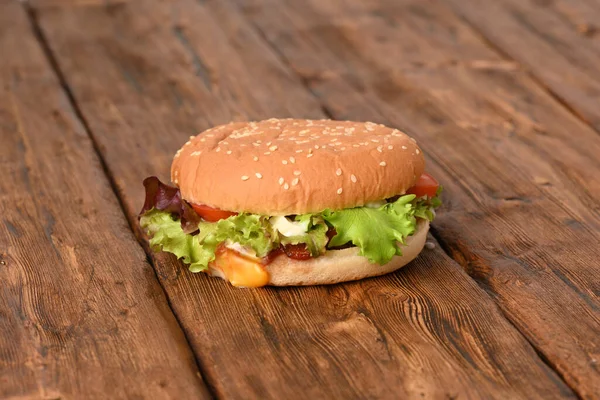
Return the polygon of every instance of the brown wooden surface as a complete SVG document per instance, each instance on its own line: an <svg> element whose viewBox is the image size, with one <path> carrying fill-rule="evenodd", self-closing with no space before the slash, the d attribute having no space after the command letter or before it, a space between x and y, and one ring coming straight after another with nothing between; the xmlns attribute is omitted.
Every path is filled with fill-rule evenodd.
<svg viewBox="0 0 600 400"><path fill-rule="evenodd" d="M545 87L600 132L600 2L596 0L509 0L493 1L471 0L443 0L453 6L456 12L497 48L520 63L538 79L543 87Z"/></svg>
<svg viewBox="0 0 600 400"><path fill-rule="evenodd" d="M98 217L99 232L110 232L120 220L120 251L101 246L114 274L128 273L134 288L143 269L156 306L138 317L138 326L119 326L129 340L118 355L136 359L135 329L158 314L173 333L159 338L166 343L153 359L165 358L160 375L169 383L164 396L195 397L202 392L202 381L192 376L195 366L173 315L181 324L211 395L221 398L595 398L599 397L599 249L600 137L569 110L593 110L588 96L565 106L546 93L552 82L532 80L519 58L508 59L440 1L325 1L291 2L259 0L106 2L87 0L33 1L36 18L32 19L57 66L94 141L125 212L132 224L142 201L141 179L153 173L166 179L173 152L192 134L220 122L280 116L375 120L406 129L417 138L428 157L428 169L445 184L445 205L432 227L440 244L398 273L379 278L328 287L237 290L218 280L192 274L169 255L153 255L153 266L171 304L166 302L144 260L128 238L127 228L100 169L87 160L67 193L101 188L105 195L85 192L94 209L108 209L106 198L112 199L112 219ZM8 380L20 383L24 360L11 355ZM139 378L140 396L150 398L156 374ZM68 368L78 364L65 362L50 369L53 373L83 379ZM70 146L93 152L81 127L81 138ZM24 323L8 323L7 337L18 337ZM52 318L70 318L67 310L47 308ZM38 98L40 82L32 80L27 95ZM21 244L17 230L7 225L8 239ZM86 174L97 173L104 184L91 186ZM94 314L109 319L111 308L97 307ZM18 387L9 395L36 397ZM110 350L99 348L98 353L117 362ZM193 382L183 394L175 382ZM37 107L29 108L32 121L40 120ZM69 133L44 128L67 141ZM13 150L13 164L27 159ZM131 288L131 298L148 298ZM43 290L44 285L33 281L31 290ZM57 278L48 277L47 286L56 287ZM77 392L103 390L101 384ZM185 363L181 373L167 369ZM19 7L11 2L9 20ZM104 280L97 290L111 290ZM35 349L26 342L21 353ZM49 78L57 95L56 77ZM118 336L106 341L117 347ZM34 202L45 195L29 194ZM7 182L11 190L22 182ZM72 224L82 219L70 213ZM126 374L119 384L131 382Z"/></svg>
<svg viewBox="0 0 600 400"><path fill-rule="evenodd" d="M446 184L445 206L434 226L434 231L449 252L494 297L505 314L536 347L544 357L582 397L591 397L600 394L600 375L597 365L600 348L600 321L598 291L600 280L600 233L599 204L596 193L600 193L600 140L597 134L549 96L520 70L492 50L467 26L438 3L413 1L364 3L359 1L341 3L316 1L294 7L276 2L240 2L255 25L282 56L300 75L312 80L312 89L336 118L347 118L349 109L354 118L373 119L406 128L413 133L431 160L428 168Z"/></svg>
<svg viewBox="0 0 600 400"><path fill-rule="evenodd" d="M184 335L170 310L153 270L135 239L112 191L84 128L78 120L32 32L23 7L17 3L2 3L0 7L0 53L3 57L0 78L0 282L0 399L57 399L208 398L207 393Z"/></svg>

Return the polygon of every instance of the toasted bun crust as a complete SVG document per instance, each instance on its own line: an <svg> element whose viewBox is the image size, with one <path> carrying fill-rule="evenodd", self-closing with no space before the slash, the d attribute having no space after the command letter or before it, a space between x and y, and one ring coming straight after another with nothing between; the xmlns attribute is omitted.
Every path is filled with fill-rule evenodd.
<svg viewBox="0 0 600 400"><path fill-rule="evenodd" d="M429 221L420 220L414 235L407 238L406 246L402 246L403 256L395 256L391 261L384 265L370 263L365 257L358 255L358 249L354 247L340 250L329 250L320 257L304 261L295 260L284 256L277 257L274 261L267 265L266 269L270 276L268 285L275 286L295 286L331 284L355 280L387 274L401 268L416 258L424 247L429 229ZM214 269L208 272L213 276L224 277L223 273Z"/></svg>
<svg viewBox="0 0 600 400"><path fill-rule="evenodd" d="M371 123L323 120L270 119L266 121L243 123L231 123L210 129L191 139L176 153L171 170L171 179L180 189L183 198L193 203L204 204L225 210L270 215L286 215L319 212L325 209L340 209L359 206L406 192L424 171L424 159L421 151L413 139L398 130Z"/></svg>

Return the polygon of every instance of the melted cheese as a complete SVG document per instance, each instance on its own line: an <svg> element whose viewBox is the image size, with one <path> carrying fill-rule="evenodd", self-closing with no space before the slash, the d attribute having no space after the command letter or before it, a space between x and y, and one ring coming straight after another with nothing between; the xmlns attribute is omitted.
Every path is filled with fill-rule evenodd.
<svg viewBox="0 0 600 400"><path fill-rule="evenodd" d="M217 254L215 259L211 264L212 268L222 273L224 279L228 280L233 286L240 287L260 287L266 285L269 280L269 275L262 264L256 259L249 258L229 249L225 249ZM222 275L217 273L216 275Z"/></svg>

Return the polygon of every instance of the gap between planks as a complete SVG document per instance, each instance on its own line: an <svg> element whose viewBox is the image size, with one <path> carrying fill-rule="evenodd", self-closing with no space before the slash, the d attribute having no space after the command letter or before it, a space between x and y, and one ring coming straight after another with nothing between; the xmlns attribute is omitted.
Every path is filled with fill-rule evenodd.
<svg viewBox="0 0 600 400"><path fill-rule="evenodd" d="M244 12L239 13L247 20L248 24L269 49L276 55L279 60L290 72L298 77L298 79L306 89L316 100L320 105L322 110L328 117L333 119L333 114L329 107L321 101L319 97L311 88L309 83L310 79L299 75L296 70L292 67L288 59L276 47L271 44L263 30L259 27L250 19L246 17ZM529 344L543 363L545 364L559 376L563 383L571 389L577 398L582 399L582 397L577 391L575 387L570 386L558 369L554 365L519 328L508 316L504 310L498 305L487 289L486 285L481 283L480 281L469 274L466 274L480 287L486 292L497 309L504 318ZM590 123L586 120L563 99L559 96L529 71L525 70L528 76L550 96L585 124L593 128ZM460 20L486 44L494 51L506 60L522 68L522 65L499 48L479 31L460 16L458 16ZM430 231L431 235L436 239L444 253L457 264L464 268L464 266L454 254L459 253L463 256L469 255L459 250L452 251L434 227ZM237 4L233 7L239 8ZM456 15L454 11L451 12Z"/></svg>
<svg viewBox="0 0 600 400"><path fill-rule="evenodd" d="M32 31L40 46L52 70L56 76L61 87L68 99L70 105L84 128L86 133L90 140L94 151L98 157L103 171L109 182L112 190L116 197L124 217L138 242L146 254L147 260L152 267L156 278L165 296L168 306L184 336L188 347L194 356L195 363L197 368L200 373L209 394L213 400L217 398L214 387L210 384L210 380L204 379L204 369L197 355L194 351L191 345L190 339L180 320L178 315L174 312L172 304L164 286L163 281L159 278L155 264L153 259L150 255L150 249L142 242L142 238L138 235L132 221L127 216L127 210L119 191L114 178L110 172L105 159L86 119L80 109L66 80L62 71L59 66L46 38L38 22L36 12L27 1L22 3L31 26Z"/></svg>

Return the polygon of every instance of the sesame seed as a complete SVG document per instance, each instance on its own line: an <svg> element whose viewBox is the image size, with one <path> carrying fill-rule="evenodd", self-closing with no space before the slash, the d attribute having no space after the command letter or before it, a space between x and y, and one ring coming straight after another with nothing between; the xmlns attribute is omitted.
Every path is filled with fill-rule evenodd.
<svg viewBox="0 0 600 400"><path fill-rule="evenodd" d="M269 141L269 142L266 143L266 146L269 146L273 143Z"/></svg>
<svg viewBox="0 0 600 400"><path fill-rule="evenodd" d="M312 152L311 154L310 152L308 155L307 153L307 158L309 158L313 156Z"/></svg>
<svg viewBox="0 0 600 400"><path fill-rule="evenodd" d="M407 147L403 145L403 146L400 147L404 150L408 149L407 148Z"/></svg>
<svg viewBox="0 0 600 400"><path fill-rule="evenodd" d="M315 145L314 147L315 149L319 149L321 147L319 145Z"/></svg>
<svg viewBox="0 0 600 400"><path fill-rule="evenodd" d="M195 138L195 136L190 136L189 139L191 140Z"/></svg>
<svg viewBox="0 0 600 400"><path fill-rule="evenodd" d="M288 161L286 160L282 160L282 164L287 165L288 163Z"/></svg>
<svg viewBox="0 0 600 400"><path fill-rule="evenodd" d="M417 149L415 150L416 154L419 154L420 153L419 149Z"/></svg>
<svg viewBox="0 0 600 400"><path fill-rule="evenodd" d="M357 179L355 175L353 173L350 178L353 183L356 183L357 181Z"/></svg>
<svg viewBox="0 0 600 400"><path fill-rule="evenodd" d="M283 186L284 190L288 190L289 188L289 184L287 183L286 182Z"/></svg>
<svg viewBox="0 0 600 400"><path fill-rule="evenodd" d="M296 163L295 162L295 158L294 157L290 157L289 159L292 164Z"/></svg>
<svg viewBox="0 0 600 400"><path fill-rule="evenodd" d="M272 145L274 146L271 146L270 145L269 150L273 151L277 150L278 146L276 145Z"/></svg>
<svg viewBox="0 0 600 400"><path fill-rule="evenodd" d="M232 154L232 152L233 151L229 150L225 153L229 155L230 154Z"/></svg>
<svg viewBox="0 0 600 400"><path fill-rule="evenodd" d="M393 145L389 145L388 148L390 150L394 149L393 148Z"/></svg>
<svg viewBox="0 0 600 400"><path fill-rule="evenodd" d="M280 177L278 181L279 185L282 185L284 182L284 178L282 177Z"/></svg>
<svg viewBox="0 0 600 400"><path fill-rule="evenodd" d="M262 174L257 172L256 174L255 172L255 176L259 179L263 178L262 177Z"/></svg>
<svg viewBox="0 0 600 400"><path fill-rule="evenodd" d="M291 183L292 183L292 186L296 186L299 182L299 178L294 178Z"/></svg>
<svg viewBox="0 0 600 400"><path fill-rule="evenodd" d="M174 182L176 184L178 184L178 179L175 179Z"/></svg>
<svg viewBox="0 0 600 400"><path fill-rule="evenodd" d="M342 188L338 188L337 190L337 194L340 195L342 194L343 190Z"/></svg>
<svg viewBox="0 0 600 400"><path fill-rule="evenodd" d="M258 161L260 159L256 156L254 156L253 159L254 161Z"/></svg>
<svg viewBox="0 0 600 400"><path fill-rule="evenodd" d="M205 138L201 138L200 140L201 142L205 142L207 140Z"/></svg>
<svg viewBox="0 0 600 400"><path fill-rule="evenodd" d="M331 138L330 142L335 142L339 140L336 138L332 139Z"/></svg>
<svg viewBox="0 0 600 400"><path fill-rule="evenodd" d="M187 141L185 144L186 146L191 144L191 141Z"/></svg>
<svg viewBox="0 0 600 400"><path fill-rule="evenodd" d="M191 153L191 156L199 156L201 153L201 151L195 151Z"/></svg>
<svg viewBox="0 0 600 400"><path fill-rule="evenodd" d="M268 151L263 154L265 155L270 155L271 153L272 152Z"/></svg>
<svg viewBox="0 0 600 400"><path fill-rule="evenodd" d="M221 148L220 150L220 147L217 147L215 151L216 152L220 152Z"/></svg>
<svg viewBox="0 0 600 400"><path fill-rule="evenodd" d="M249 177L244 175L245 176L241 176L241 180L245 181L249 179Z"/></svg>
<svg viewBox="0 0 600 400"><path fill-rule="evenodd" d="M259 147L261 145L255 142L253 142L252 145L256 147Z"/></svg>
<svg viewBox="0 0 600 400"><path fill-rule="evenodd" d="M356 147L360 147L360 145L358 144L354 144L351 146Z"/></svg>
<svg viewBox="0 0 600 400"><path fill-rule="evenodd" d="M371 139L372 142L377 143L380 141L377 139Z"/></svg>
<svg viewBox="0 0 600 400"><path fill-rule="evenodd" d="M387 165L385 161L383 161L379 163L380 166L385 167Z"/></svg>
<svg viewBox="0 0 600 400"><path fill-rule="evenodd" d="M346 147L341 147L340 150L342 150L342 151L346 149Z"/></svg>
<svg viewBox="0 0 600 400"><path fill-rule="evenodd" d="M339 167L336 171L336 175L339 176L343 175L342 174L342 171Z"/></svg>
<svg viewBox="0 0 600 400"><path fill-rule="evenodd" d="M226 141L223 141L222 144L226 145L230 144Z"/></svg>
<svg viewBox="0 0 600 400"><path fill-rule="evenodd" d="M382 152L382 150L383 146L379 145L378 147L377 145L377 150L378 152Z"/></svg>
<svg viewBox="0 0 600 400"><path fill-rule="evenodd" d="M297 170L292 173L296 176L297 176L301 175L301 171Z"/></svg>
<svg viewBox="0 0 600 400"><path fill-rule="evenodd" d="M411 137L410 140L414 142L415 144L416 142L416 140L415 139Z"/></svg>

